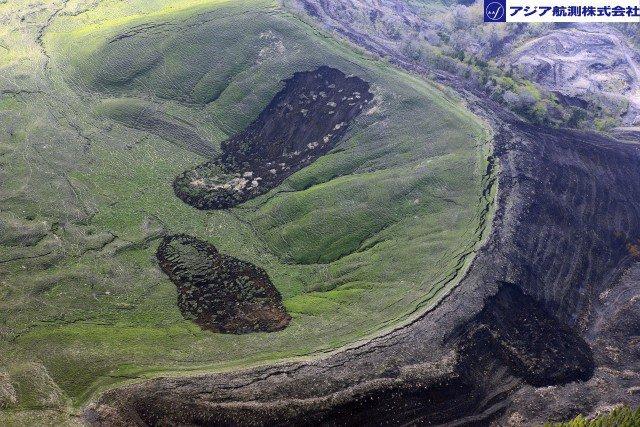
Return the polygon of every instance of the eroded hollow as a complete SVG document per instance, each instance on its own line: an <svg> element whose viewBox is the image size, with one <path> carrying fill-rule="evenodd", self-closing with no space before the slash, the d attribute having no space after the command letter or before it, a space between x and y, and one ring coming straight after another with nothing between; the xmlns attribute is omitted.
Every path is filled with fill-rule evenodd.
<svg viewBox="0 0 640 427"><path fill-rule="evenodd" d="M214 246L208 243L187 235L166 236L157 250L157 257L162 270L167 274L178 289L178 307L185 318L191 320L203 328L214 332L240 334L254 332L271 332L284 329L291 319L284 308L281 295L272 283L264 270L249 263L218 252Z"/></svg>
<svg viewBox="0 0 640 427"><path fill-rule="evenodd" d="M174 189L177 196L187 203L200 209L223 209L235 206L275 188L290 175L307 166L332 149L343 136L349 125L373 99L369 84L358 77L348 76L336 69L324 66L313 71L299 72L285 82L285 86L273 99L254 122L243 131L222 144L222 154L212 161L199 166L180 175L174 182Z"/></svg>
<svg viewBox="0 0 640 427"><path fill-rule="evenodd" d="M593 375L595 364L591 349L586 341L578 334L562 322L531 296L527 295L515 284L503 282L498 293L486 301L483 309L472 321L459 329L464 331L459 341L459 350L463 359L474 365L481 358L501 361L514 376L521 378L533 386L540 387L563 384L575 381L586 381Z"/></svg>

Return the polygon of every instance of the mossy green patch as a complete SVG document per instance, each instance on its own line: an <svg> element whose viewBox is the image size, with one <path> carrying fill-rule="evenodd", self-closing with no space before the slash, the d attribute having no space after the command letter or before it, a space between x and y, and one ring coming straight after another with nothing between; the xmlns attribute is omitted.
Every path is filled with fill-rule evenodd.
<svg viewBox="0 0 640 427"><path fill-rule="evenodd" d="M583 416L578 416L571 421L559 423L549 423L545 424L545 427L634 427L640 425L640 408L634 410L627 406L621 406L608 413L603 414L591 419L589 419Z"/></svg>

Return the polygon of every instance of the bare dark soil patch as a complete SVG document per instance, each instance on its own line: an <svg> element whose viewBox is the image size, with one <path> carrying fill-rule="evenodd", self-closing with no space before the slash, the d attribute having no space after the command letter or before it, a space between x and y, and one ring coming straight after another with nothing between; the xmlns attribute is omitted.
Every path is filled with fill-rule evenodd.
<svg viewBox="0 0 640 427"><path fill-rule="evenodd" d="M178 288L178 305L184 317L193 321L203 328L214 332L240 334L254 332L271 332L283 329L288 325L290 318L282 304L282 298L265 271L251 264L218 252L214 246L190 236L182 235L165 237L156 254L161 267Z"/></svg>
<svg viewBox="0 0 640 427"><path fill-rule="evenodd" d="M248 128L222 144L222 154L217 158L179 176L173 184L176 195L187 203L200 209L222 209L232 207L265 193L281 184L287 177L310 164L331 150L344 135L349 125L373 99L368 83L357 77L347 77L342 71L325 66L312 71L295 73L293 77L285 81L285 87L278 93L267 107Z"/></svg>

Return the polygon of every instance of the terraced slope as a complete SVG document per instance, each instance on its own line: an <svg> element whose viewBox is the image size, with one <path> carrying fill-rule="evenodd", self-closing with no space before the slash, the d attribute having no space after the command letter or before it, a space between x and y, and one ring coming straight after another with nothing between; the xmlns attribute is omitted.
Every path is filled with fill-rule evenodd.
<svg viewBox="0 0 640 427"><path fill-rule="evenodd" d="M125 380L236 367L327 351L391 327L433 306L453 288L470 263L484 232L492 196L492 173L487 174L488 133L480 121L464 109L460 101L421 80L388 67L324 36L268 1L158 1L0 3L10 33L5 34L8 52L0 53L1 81L0 258L0 401L2 422L64 419L97 391ZM373 105L357 117L320 158L284 179L277 187L234 208L206 212L193 208L175 196L172 184L176 176L207 162L220 153L220 144L253 123L292 76L326 66L369 83ZM187 234L216 247L219 252L265 270L292 320L279 332L232 335L212 333L182 317L175 286L157 263L155 253L164 236Z"/></svg>

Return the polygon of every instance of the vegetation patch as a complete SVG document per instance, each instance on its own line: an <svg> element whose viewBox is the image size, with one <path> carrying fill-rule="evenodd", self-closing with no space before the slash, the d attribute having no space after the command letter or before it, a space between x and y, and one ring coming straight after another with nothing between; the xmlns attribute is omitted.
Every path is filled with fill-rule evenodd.
<svg viewBox="0 0 640 427"><path fill-rule="evenodd" d="M164 112L156 105L130 98L116 98L103 101L97 109L99 113L134 129L146 131L189 151L202 156L211 157L216 154L216 146L200 135L194 130L192 125L184 120Z"/></svg>
<svg viewBox="0 0 640 427"><path fill-rule="evenodd" d="M178 289L178 306L184 317L193 321L205 329L217 332L238 334L262 331L271 332L285 328L291 319L282 305L282 297L270 280L265 271L251 264L220 253L214 246L190 236L184 235L177 235L164 238L157 252L157 257L163 270L171 279Z"/></svg>
<svg viewBox="0 0 640 427"><path fill-rule="evenodd" d="M634 410L626 406L622 406L615 409L609 413L600 415L592 419L588 419L581 415L570 421L561 423L551 423L545 424L545 427L627 427L625 426L631 427L640 425L640 408Z"/></svg>
<svg viewBox="0 0 640 427"><path fill-rule="evenodd" d="M229 208L267 192L281 183L292 174L307 166L332 149L344 134L349 124L373 99L368 83L355 76L348 77L338 69L322 66L315 70L297 73L285 82L285 86L273 99L267 107L247 129L221 144L223 153L212 162L208 162L182 174L174 181L174 191L183 201L200 209L220 209Z"/></svg>

